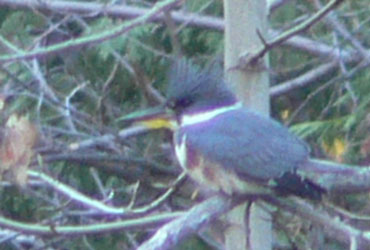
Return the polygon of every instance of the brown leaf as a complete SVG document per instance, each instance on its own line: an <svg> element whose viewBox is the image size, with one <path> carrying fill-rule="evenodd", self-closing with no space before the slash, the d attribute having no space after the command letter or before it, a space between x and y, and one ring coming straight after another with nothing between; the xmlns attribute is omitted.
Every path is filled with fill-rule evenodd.
<svg viewBox="0 0 370 250"><path fill-rule="evenodd" d="M27 171L33 152L32 148L37 140L37 130L33 124L29 122L26 117L20 116L13 114L8 119L3 132L3 136L0 147L0 179L6 172L10 172L13 179L18 185L22 186L26 185L27 179Z"/></svg>
<svg viewBox="0 0 370 250"><path fill-rule="evenodd" d="M348 143L347 141L341 138L335 138L331 144L329 144L324 141L322 143L322 147L328 156L334 160L338 162L343 162L343 156L346 152L347 151Z"/></svg>

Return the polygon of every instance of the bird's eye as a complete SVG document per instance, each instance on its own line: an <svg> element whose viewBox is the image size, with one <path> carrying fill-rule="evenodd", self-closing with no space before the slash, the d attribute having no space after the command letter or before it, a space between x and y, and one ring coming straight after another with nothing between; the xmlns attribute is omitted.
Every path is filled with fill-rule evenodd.
<svg viewBox="0 0 370 250"><path fill-rule="evenodd" d="M171 100L167 101L166 106L167 107L174 110L181 110L187 107L192 103L191 99L187 98L180 98L182 99L175 100Z"/></svg>

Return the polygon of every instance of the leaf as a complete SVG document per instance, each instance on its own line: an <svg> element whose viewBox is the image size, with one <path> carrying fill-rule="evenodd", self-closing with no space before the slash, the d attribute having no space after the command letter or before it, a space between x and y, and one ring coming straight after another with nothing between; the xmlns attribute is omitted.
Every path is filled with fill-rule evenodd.
<svg viewBox="0 0 370 250"><path fill-rule="evenodd" d="M44 18L40 15L35 15L31 12L25 11L16 11L11 14L7 16L3 23L2 23L0 28L1 34L15 45L19 47L24 47L25 44L32 42L32 30L36 30L44 28Z"/></svg>
<svg viewBox="0 0 370 250"><path fill-rule="evenodd" d="M287 121L290 116L290 112L291 113L289 109L285 109L280 112L280 116L282 120L283 121Z"/></svg>
<svg viewBox="0 0 370 250"><path fill-rule="evenodd" d="M307 138L305 137L311 136L316 134L320 134L324 133L324 131L331 127L331 124L325 121L313 121L311 122L306 122L294 125L290 127L290 130L297 135L302 138Z"/></svg>
<svg viewBox="0 0 370 250"><path fill-rule="evenodd" d="M8 119L3 132L3 136L0 147L0 177L2 177L6 172L10 172L11 176L17 185L25 186L27 182L27 171L33 152L32 148L37 140L37 131L34 125L29 122L27 118L22 116L20 118L17 114L12 114Z"/></svg>
<svg viewBox="0 0 370 250"><path fill-rule="evenodd" d="M348 144L344 139L340 138L335 138L331 144L329 144L325 141L322 142L322 147L325 152L333 159L339 162L343 162L343 156L344 154L347 150L347 146Z"/></svg>

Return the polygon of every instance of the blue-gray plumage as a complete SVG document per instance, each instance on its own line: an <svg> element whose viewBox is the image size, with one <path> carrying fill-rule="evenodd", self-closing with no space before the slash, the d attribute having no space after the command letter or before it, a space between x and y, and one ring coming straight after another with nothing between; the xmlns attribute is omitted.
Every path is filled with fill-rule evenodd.
<svg viewBox="0 0 370 250"><path fill-rule="evenodd" d="M299 170L309 159L309 147L285 127L270 118L254 112L242 106L235 96L227 87L222 77L222 72L219 68L212 66L202 70L185 60L179 60L172 69L169 76L169 84L165 106L145 112L141 115L131 115L127 120L141 121L142 125L155 129L165 127L173 130L174 146L177 159L181 166L186 170L190 177L206 189L228 194L241 193L266 194L266 193L291 194L314 199L318 199L325 190L311 181L301 177Z"/></svg>
<svg viewBox="0 0 370 250"><path fill-rule="evenodd" d="M180 61L171 71L167 96L167 107L175 111L179 127L174 132L174 144L177 157L180 163L194 180L204 187L210 189L229 193L242 192L252 184L252 189L257 190L254 185L272 188L283 194L294 194L315 199L320 197L324 190L310 181L303 178L297 174L297 170L309 157L309 149L307 145L278 122L259 114L237 105L237 100L233 93L227 88L219 72L210 67L203 71L186 61Z"/></svg>
<svg viewBox="0 0 370 250"><path fill-rule="evenodd" d="M282 176L284 172L292 172L301 164L308 159L309 154L309 150L306 144L290 133L287 129L276 122L263 116L259 115L244 108L241 108L223 113L208 121L189 126L181 127L178 133L179 136L185 133L187 137L186 141L189 147L198 152L208 159L221 164L243 176L248 179L263 181Z"/></svg>

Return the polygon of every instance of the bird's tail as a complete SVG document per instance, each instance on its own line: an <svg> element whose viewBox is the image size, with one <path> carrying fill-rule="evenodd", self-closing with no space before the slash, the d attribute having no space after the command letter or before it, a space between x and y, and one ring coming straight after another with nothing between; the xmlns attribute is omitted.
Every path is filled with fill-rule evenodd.
<svg viewBox="0 0 370 250"><path fill-rule="evenodd" d="M297 173L295 172L288 172L276 179L274 179L275 187L275 191L280 195L294 195L313 200L321 200L322 195L326 193L326 190L310 180L305 178Z"/></svg>

